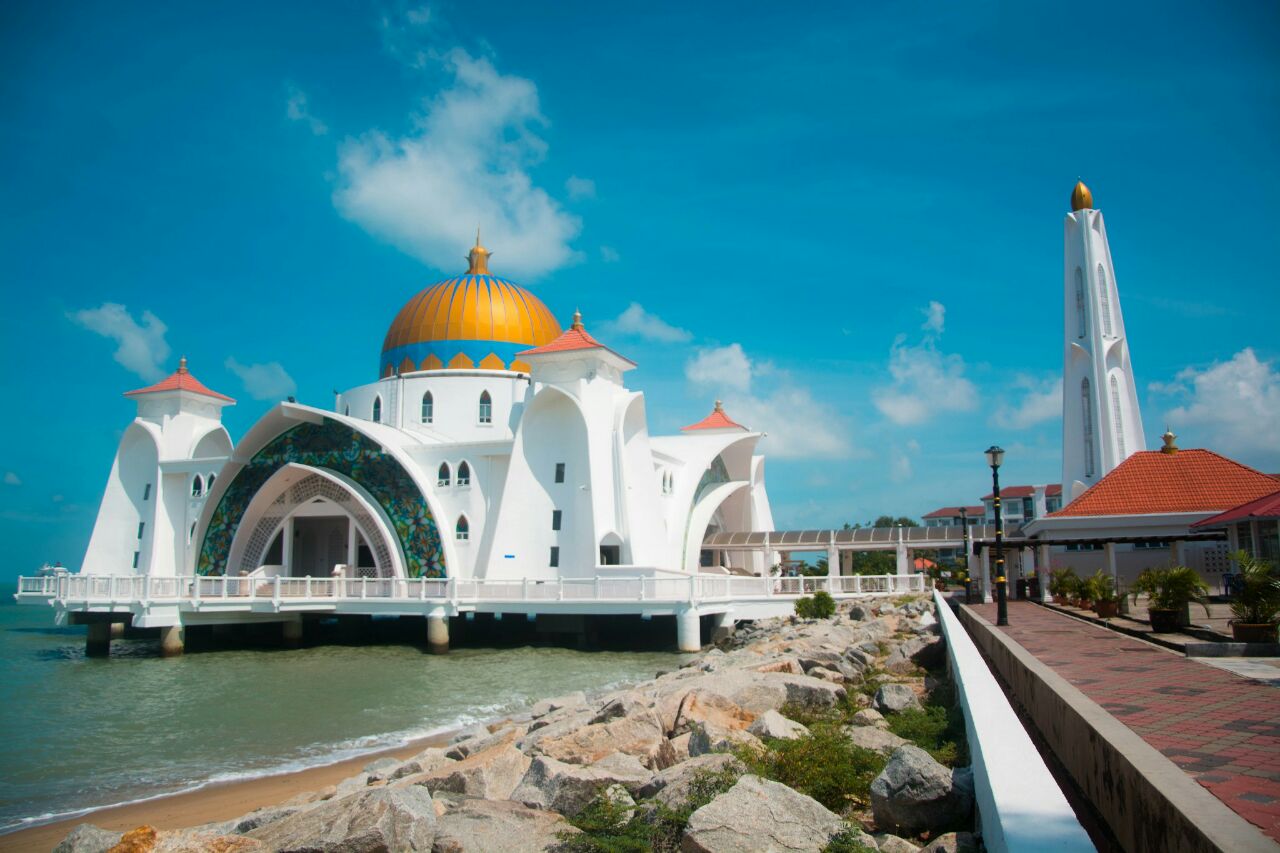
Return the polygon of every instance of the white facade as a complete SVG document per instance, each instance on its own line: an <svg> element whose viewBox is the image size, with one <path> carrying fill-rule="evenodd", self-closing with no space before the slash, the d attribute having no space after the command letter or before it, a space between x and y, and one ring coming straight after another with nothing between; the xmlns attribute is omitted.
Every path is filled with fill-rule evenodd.
<svg viewBox="0 0 1280 853"><path fill-rule="evenodd" d="M1081 183L1073 196L1073 211L1067 214L1064 227L1064 302L1063 485L1065 501L1071 501L1134 452L1146 449L1131 360L1108 239L1102 212L1092 208L1092 197Z"/></svg>

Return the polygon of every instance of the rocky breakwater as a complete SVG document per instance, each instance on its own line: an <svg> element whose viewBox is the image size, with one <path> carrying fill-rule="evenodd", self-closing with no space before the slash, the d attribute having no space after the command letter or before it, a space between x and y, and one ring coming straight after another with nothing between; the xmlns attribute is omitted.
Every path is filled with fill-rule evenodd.
<svg viewBox="0 0 1280 853"><path fill-rule="evenodd" d="M56 848L61 853L156 851L567 851L884 851L888 853L977 849L972 827L972 788L960 721L941 670L945 655L932 602L925 596L844 604L829 620L772 619L743 625L730 640L641 685L588 700L582 693L538 703L526 716L460 732L449 747L428 749L407 761L380 759L336 786L221 823L168 832L142 826L122 836L82 824Z"/></svg>

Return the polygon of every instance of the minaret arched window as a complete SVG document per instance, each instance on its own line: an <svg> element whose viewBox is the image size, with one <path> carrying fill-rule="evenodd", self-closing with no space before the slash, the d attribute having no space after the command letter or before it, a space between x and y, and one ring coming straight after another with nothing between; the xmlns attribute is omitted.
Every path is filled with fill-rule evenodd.
<svg viewBox="0 0 1280 853"><path fill-rule="evenodd" d="M469 523L465 516L460 516L455 527L455 535L457 540L461 541L465 541L469 539Z"/></svg>
<svg viewBox="0 0 1280 853"><path fill-rule="evenodd" d="M438 470L438 478L437 485L442 487L450 485L450 469L447 462L442 462Z"/></svg>
<svg viewBox="0 0 1280 853"><path fill-rule="evenodd" d="M1126 452L1125 439L1122 426L1123 424L1121 412L1119 381L1113 374L1110 378L1110 391L1112 411L1113 428L1116 438L1118 453L1118 461L1124 460L1127 456Z"/></svg>
<svg viewBox="0 0 1280 853"><path fill-rule="evenodd" d="M1095 475L1095 461L1092 394L1089 379L1085 378L1081 381L1082 419L1082 438L1084 457L1085 476L1090 478Z"/></svg>
<svg viewBox="0 0 1280 853"><path fill-rule="evenodd" d="M381 422L382 408L381 396L376 396L373 402L371 420L375 422Z"/></svg>
<svg viewBox="0 0 1280 853"><path fill-rule="evenodd" d="M434 401L432 392L428 391L423 394L421 405L421 423L425 424L429 424L433 423L434 415Z"/></svg>
<svg viewBox="0 0 1280 853"><path fill-rule="evenodd" d="M492 400L489 392L483 391L479 399L479 423L484 424L488 424L492 423Z"/></svg>
<svg viewBox="0 0 1280 853"><path fill-rule="evenodd" d="M1082 268L1077 267L1075 271L1075 286L1077 325L1077 338L1086 338L1087 330L1087 306Z"/></svg>
<svg viewBox="0 0 1280 853"><path fill-rule="evenodd" d="M201 497L204 493L204 481L201 475L197 474L193 479L191 489L191 493L192 497Z"/></svg>
<svg viewBox="0 0 1280 853"><path fill-rule="evenodd" d="M1100 304L1100 310L1104 336L1112 337L1112 323L1110 301L1110 288L1107 280L1107 276L1103 267L1100 263L1097 268L1098 276L1098 284Z"/></svg>
<svg viewBox="0 0 1280 853"><path fill-rule="evenodd" d="M459 465L457 471L457 485L462 486L470 485L470 470L469 465L466 461L462 461Z"/></svg>

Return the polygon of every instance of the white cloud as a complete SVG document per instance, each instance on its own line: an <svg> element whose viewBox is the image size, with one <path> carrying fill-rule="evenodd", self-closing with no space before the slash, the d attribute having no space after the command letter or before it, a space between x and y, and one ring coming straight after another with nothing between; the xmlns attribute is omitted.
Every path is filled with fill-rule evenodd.
<svg viewBox="0 0 1280 853"><path fill-rule="evenodd" d="M161 320L149 311L142 311L140 323L135 321L123 304L105 303L98 308L78 310L67 315L73 322L97 334L114 340L118 345L113 357L116 362L147 381L156 381L164 376L163 363L170 355L170 348L165 339L167 327Z"/></svg>
<svg viewBox="0 0 1280 853"><path fill-rule="evenodd" d="M1217 362L1206 368L1189 367L1179 372L1171 384L1152 383L1152 392L1171 396L1175 405L1166 411L1164 421L1183 437L1182 446L1201 446L1253 464L1274 468L1280 465L1280 450L1275 437L1275 426L1280 423L1280 375L1273 362L1260 360L1252 348L1245 348L1225 362Z"/></svg>
<svg viewBox="0 0 1280 853"><path fill-rule="evenodd" d="M739 343L733 343L726 346L699 350L697 354L685 364L685 378L694 385L708 386L743 391L748 391L751 382L752 364Z"/></svg>
<svg viewBox="0 0 1280 853"><path fill-rule="evenodd" d="M753 430L767 433L767 443L761 447L771 458L831 457L844 456L850 452L840 417L826 404L815 399L809 390L794 383L788 374L775 368L771 363L751 360L738 342L725 346L701 350L685 364L685 377L696 390L715 390L723 399L726 412L733 420ZM765 389L752 391L753 384L766 385Z"/></svg>
<svg viewBox="0 0 1280 853"><path fill-rule="evenodd" d="M22 482L21 478L13 471L7 471L4 476L3 480L5 485L16 486L20 486Z"/></svg>
<svg viewBox="0 0 1280 853"><path fill-rule="evenodd" d="M596 186L593 180L576 176L570 176L565 183L565 187L570 199L594 199L596 196Z"/></svg>
<svg viewBox="0 0 1280 853"><path fill-rule="evenodd" d="M614 247L603 245L599 248L601 259L606 263L617 263L620 259L620 254Z"/></svg>
<svg viewBox="0 0 1280 853"><path fill-rule="evenodd" d="M656 315L648 312L638 303L632 302L617 318L605 324L606 332L638 337L646 340L663 343L677 343L686 342L692 339L692 333L687 330L671 325Z"/></svg>
<svg viewBox="0 0 1280 853"><path fill-rule="evenodd" d="M919 344L908 347L905 334L898 335L892 345L888 369L893 383L872 390L872 400L879 411L897 425L913 425L923 423L935 415L946 412L969 411L976 407L976 387L964 376L965 364L961 356L942 354L935 343L945 324L945 306L932 300L924 312L926 320L922 327L926 333Z"/></svg>
<svg viewBox="0 0 1280 853"><path fill-rule="evenodd" d="M1021 399L1015 403L1007 399L1001 401L990 419L992 425L1015 429L1023 429L1061 417L1063 398L1063 382L1061 377L1039 379L1023 374L1014 377L1011 386L1022 394Z"/></svg>
<svg viewBox="0 0 1280 853"><path fill-rule="evenodd" d="M245 365L240 363L233 357L228 357L225 363L226 368L238 376L250 396L258 400L280 400L296 393L296 383L278 362Z"/></svg>
<svg viewBox="0 0 1280 853"><path fill-rule="evenodd" d="M487 245L496 255L495 270L516 275L538 276L580 259L570 243L580 232L580 220L562 209L559 203L535 184L527 168L544 157L547 146L534 129L545 124L534 82L520 77L501 74L490 61L456 48L440 56L425 54L428 60L440 62L452 80L426 104L412 131L399 139L376 129L341 144L339 155L340 182L333 201L342 215L406 252L442 270L456 270L479 225Z"/></svg>
<svg viewBox="0 0 1280 853"><path fill-rule="evenodd" d="M291 121L305 123L313 134L318 136L327 134L328 128L326 124L310 112L307 95L296 87L290 86L288 90L288 96L286 104L286 115Z"/></svg>
<svg viewBox="0 0 1280 853"><path fill-rule="evenodd" d="M945 307L942 303L935 301L930 301L929 306L922 312L926 315L926 320L922 327L926 332L931 332L939 335L943 333L945 324Z"/></svg>

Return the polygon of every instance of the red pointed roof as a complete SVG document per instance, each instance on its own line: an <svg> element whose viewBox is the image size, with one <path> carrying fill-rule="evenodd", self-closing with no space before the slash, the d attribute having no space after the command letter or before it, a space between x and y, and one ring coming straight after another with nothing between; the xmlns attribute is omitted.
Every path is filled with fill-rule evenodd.
<svg viewBox="0 0 1280 853"><path fill-rule="evenodd" d="M1205 449L1180 450L1173 445L1171 433L1163 450L1136 452L1061 510L1052 513L1047 517L1066 517L1194 512L1219 512L1276 492L1278 482L1268 475Z"/></svg>
<svg viewBox="0 0 1280 853"><path fill-rule="evenodd" d="M1195 523L1191 527L1218 527L1237 522L1264 519L1273 519L1280 518L1280 489L1273 493L1242 504L1217 515Z"/></svg>
<svg viewBox="0 0 1280 853"><path fill-rule="evenodd" d="M963 507L957 506L952 506L942 507L921 517L926 519L931 518L960 518L962 509L967 516L974 518L978 518L983 516L985 512L985 507L980 505Z"/></svg>
<svg viewBox="0 0 1280 853"><path fill-rule="evenodd" d="M517 356L536 355L592 349L604 349L627 362L633 364L630 360L619 355L593 338L585 329L580 312L575 311L571 326L558 337L549 343L538 347L520 352Z"/></svg>
<svg viewBox="0 0 1280 853"><path fill-rule="evenodd" d="M682 431L713 429L737 429L746 430L746 427L731 420L724 412L722 402L717 399L712 413L702 420L694 424L683 427Z"/></svg>
<svg viewBox="0 0 1280 853"><path fill-rule="evenodd" d="M126 392L123 396L130 397L144 394L170 391L185 391L235 403L234 399L209 389L189 372L186 358L182 357L179 366L174 373L157 383L144 388Z"/></svg>

